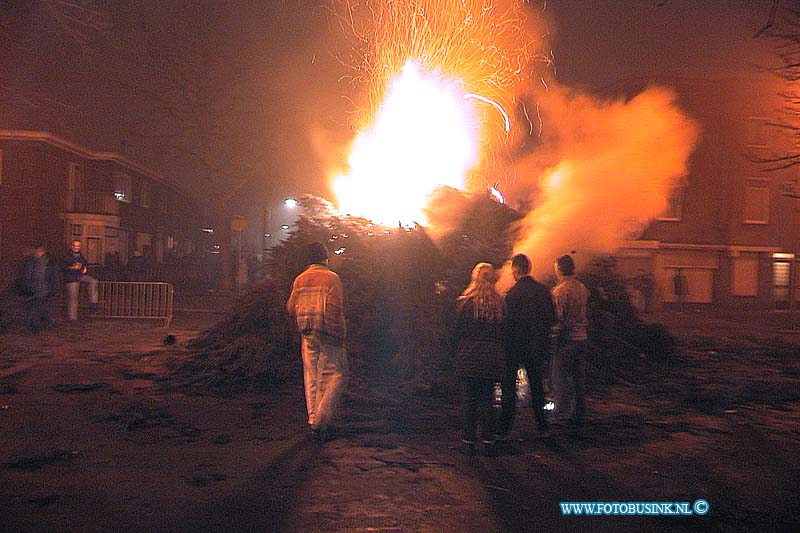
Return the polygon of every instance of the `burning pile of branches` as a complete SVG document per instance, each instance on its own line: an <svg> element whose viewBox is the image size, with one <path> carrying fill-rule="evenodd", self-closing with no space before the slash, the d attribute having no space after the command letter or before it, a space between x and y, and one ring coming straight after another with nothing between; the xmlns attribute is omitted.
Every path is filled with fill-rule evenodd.
<svg viewBox="0 0 800 533"><path fill-rule="evenodd" d="M391 375L411 389L442 391L449 388L450 362L447 339L449 312L456 297L467 283L471 269L478 260L489 260L501 265L510 250L510 242L505 234L508 224L519 216L514 211L482 195L470 195L448 188L440 193L437 207L445 210L456 202L459 208L450 211L462 213L452 225L457 236L443 235L437 244L426 230L419 226L412 228L377 226L362 219L339 214L323 199L308 197L302 198L303 213L290 237L272 251L270 268L273 279L287 294L293 279L305 266L304 259L306 244L315 241L325 242L331 252L331 265L343 281L348 332L347 346L355 379Z"/></svg>
<svg viewBox="0 0 800 533"><path fill-rule="evenodd" d="M455 300L468 282L470 270L477 261L488 261L499 266L511 255L511 226L522 215L482 194L469 195L453 190L442 190L435 201L440 202L438 226L447 229L434 236L422 228L388 228L337 213L326 201L312 197L302 198L303 212L289 238L271 251L270 279L243 296L229 315L189 344L190 357L173 365L181 382L225 394L265 386L302 376L298 342L288 327L284 307L294 277L305 268L305 246L314 241L324 241L331 252L331 266L343 279L348 335L347 346L355 383L369 377L371 382L387 376L403 384L408 392L426 392L433 395L450 395L455 391L452 375L453 362L448 343L449 327ZM647 325L638 318L611 258L595 261L581 276L591 291L591 339L595 353L592 374L611 379L620 372L634 370L647 360L669 360L675 341L659 325ZM461 214L445 222L447 208L457 206L448 212Z"/></svg>

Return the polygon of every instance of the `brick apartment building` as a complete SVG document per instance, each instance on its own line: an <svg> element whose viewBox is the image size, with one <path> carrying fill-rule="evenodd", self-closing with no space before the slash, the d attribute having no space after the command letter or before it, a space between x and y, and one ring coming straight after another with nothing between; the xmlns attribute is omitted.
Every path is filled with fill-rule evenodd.
<svg viewBox="0 0 800 533"><path fill-rule="evenodd" d="M0 261L7 266L0 275L0 288L8 286L20 261L34 243L45 243L55 258L60 258L71 240L79 239L89 262L99 268L103 265L109 252L118 251L124 265L139 254L155 266L173 256L191 254L203 242L203 210L186 195L157 175L123 156L113 153L95 152L45 132L0 130Z"/></svg>
<svg viewBox="0 0 800 533"><path fill-rule="evenodd" d="M660 82L677 90L679 103L702 127L701 137L690 162L689 174L685 184L674 194L668 211L650 225L636 240L632 240L617 254L624 274L631 277L642 270L652 273L656 282L655 305L708 304L743 309L797 309L800 292L800 166L771 171L768 165L757 161L800 150L790 131L775 124L786 124L787 117L783 112L786 102L780 95L783 88L777 78L727 80L670 79ZM681 274L688 289L686 296L676 294L674 277Z"/></svg>

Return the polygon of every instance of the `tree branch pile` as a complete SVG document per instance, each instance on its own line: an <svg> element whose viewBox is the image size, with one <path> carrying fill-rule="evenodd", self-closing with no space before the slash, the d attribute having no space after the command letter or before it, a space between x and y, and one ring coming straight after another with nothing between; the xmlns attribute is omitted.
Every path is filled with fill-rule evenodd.
<svg viewBox="0 0 800 533"><path fill-rule="evenodd" d="M228 316L187 345L191 355L172 365L180 382L221 394L272 387L275 383L302 377L298 339L289 332L284 307L294 277L305 268L305 246L314 241L325 242L331 253L331 266L343 281L348 332L347 349L351 362L352 380L357 383L374 383L384 379L400 383L407 393L457 397L448 335L455 300L467 284L472 266L482 260L501 266L511 253L513 223L522 215L484 195L468 195L455 191L443 191L437 199L442 205L437 226L450 228L434 240L424 228L390 228L373 225L362 219L339 214L326 201L309 196L301 200L303 211L288 239L270 251L270 279L243 296ZM676 343L662 327L643 324L632 305L612 259L600 259L581 276L591 291L591 341L597 356L592 358L593 373L612 379L620 372L634 371L646 360L669 361Z"/></svg>

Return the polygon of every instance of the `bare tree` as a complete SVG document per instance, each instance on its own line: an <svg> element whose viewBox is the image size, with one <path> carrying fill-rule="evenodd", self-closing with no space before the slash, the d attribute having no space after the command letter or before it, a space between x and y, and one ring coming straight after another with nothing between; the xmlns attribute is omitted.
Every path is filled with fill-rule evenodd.
<svg viewBox="0 0 800 533"><path fill-rule="evenodd" d="M0 2L0 45L4 52L4 61L0 62L0 97L5 105L3 116L6 126L18 122L33 127L61 130L80 113L77 105L52 88L46 81L47 75L43 71L47 66L68 64L85 52L92 43L113 27L111 13L94 0L32 0Z"/></svg>
<svg viewBox="0 0 800 533"><path fill-rule="evenodd" d="M213 2L192 6L190 10L179 9L159 13L165 20L138 19L138 27L128 29L123 40L117 42L118 49L108 60L116 63L107 71L116 76L115 80L138 106L138 112L128 117L130 130L136 141L150 146L161 152L161 160L173 159L182 175L181 184L210 207L220 249L224 288L232 287L235 273L230 221L238 213L235 200L257 175L258 161L264 151L256 148L244 122L257 97L249 88L251 75L248 65L226 51L230 46L213 9ZM132 21L136 17L126 16L125 20Z"/></svg>
<svg viewBox="0 0 800 533"><path fill-rule="evenodd" d="M792 141L792 149L782 153L766 157L755 158L756 161L765 164L769 170L780 170L800 165L800 128L800 7L797 3L784 0L774 0L767 22L753 37L767 39L773 44L775 53L780 62L778 66L770 69L775 75L786 81L786 87L780 94L784 102L782 119L769 123L770 125L785 131Z"/></svg>
<svg viewBox="0 0 800 533"><path fill-rule="evenodd" d="M54 24L75 41L83 43L89 41L95 35L111 28L111 22L109 12L93 0L38 0L33 3L40 11L50 18Z"/></svg>

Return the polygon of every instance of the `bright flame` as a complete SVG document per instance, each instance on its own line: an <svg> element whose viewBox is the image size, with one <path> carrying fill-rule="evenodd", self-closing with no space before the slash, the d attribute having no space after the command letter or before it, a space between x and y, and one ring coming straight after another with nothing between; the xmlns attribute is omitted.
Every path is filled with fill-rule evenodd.
<svg viewBox="0 0 800 533"><path fill-rule="evenodd" d="M357 38L356 64L352 64L354 81L365 88L365 101L358 103L353 116L359 135L352 144L346 171L332 180L340 211L390 225L413 222L425 223L422 213L431 192L442 184L461 189L485 187L485 170L499 146L508 142L512 125L507 111L515 104L515 90L530 77L534 57L546 62L547 56L534 52L542 42L528 19L524 0L419 0L397 1L375 0L338 0L337 19L346 33Z"/></svg>
<svg viewBox="0 0 800 533"><path fill-rule="evenodd" d="M465 188L467 172L478 162L478 130L473 110L458 83L433 72L421 72L416 63L409 61L403 68L399 77L394 80L372 126L358 137L353 145L349 160L350 172L335 179L334 188L342 212L358 215L385 225L407 224L424 221L422 211L430 194L436 187L444 185L461 189Z"/></svg>
<svg viewBox="0 0 800 533"><path fill-rule="evenodd" d="M545 14L532 12L526 0L335 0L340 26L357 39L358 47L351 81L365 89L366 101L357 103L353 116L359 134L351 147L347 171L333 180L341 211L391 225L415 221L426 224L421 214L437 185L450 185L439 193L454 200L452 207L469 205L454 189L488 189L488 183L503 184L504 197L532 207L516 228L514 250L534 257L534 273L545 274L555 257L578 249L580 263L596 254L613 252L634 236L630 227L641 228L664 211L671 193L682 183L699 133L697 125L677 106L675 95L669 90L652 87L633 97L608 102L542 79L534 83L536 64L550 65L551 54L543 53ZM442 201L430 211L434 233L457 228L457 218ZM537 129L530 118L524 101L532 99L535 104ZM518 128L513 121L522 106L528 127Z"/></svg>

